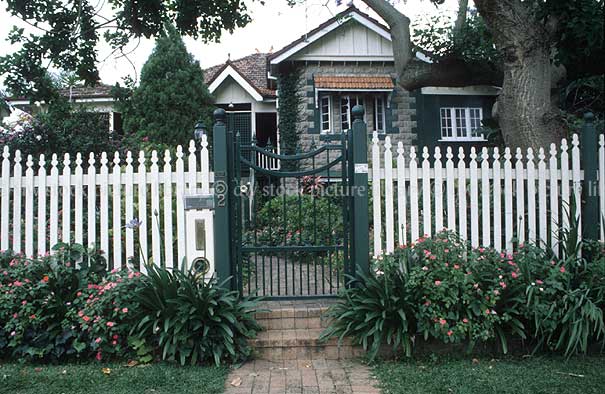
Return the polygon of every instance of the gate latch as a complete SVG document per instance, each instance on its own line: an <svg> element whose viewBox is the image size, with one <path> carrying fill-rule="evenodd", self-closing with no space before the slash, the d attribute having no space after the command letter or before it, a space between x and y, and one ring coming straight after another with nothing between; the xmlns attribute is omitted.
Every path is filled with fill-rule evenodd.
<svg viewBox="0 0 605 394"><path fill-rule="evenodd" d="M184 198L184 210L199 210L206 209L213 210L215 207L215 199L213 194L198 194L194 195L186 195Z"/></svg>

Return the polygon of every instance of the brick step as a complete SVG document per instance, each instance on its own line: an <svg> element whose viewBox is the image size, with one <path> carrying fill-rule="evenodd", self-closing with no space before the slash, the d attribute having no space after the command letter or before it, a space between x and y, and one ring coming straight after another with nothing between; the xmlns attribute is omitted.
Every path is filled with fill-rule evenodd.
<svg viewBox="0 0 605 394"><path fill-rule="evenodd" d="M271 330L260 332L256 338L249 341L256 354L256 358L272 361L295 360L329 359L333 360L354 358L362 355L364 350L359 346L353 346L349 338L344 339L340 347L336 338L333 338L325 342L318 340L323 329L295 329Z"/></svg>
<svg viewBox="0 0 605 394"><path fill-rule="evenodd" d="M273 302L269 301L261 304L260 309L264 310L261 312L257 312L255 317L259 324L266 330L314 329L327 328L331 320L325 316L328 309L332 302L321 301L305 302L287 302L281 301Z"/></svg>

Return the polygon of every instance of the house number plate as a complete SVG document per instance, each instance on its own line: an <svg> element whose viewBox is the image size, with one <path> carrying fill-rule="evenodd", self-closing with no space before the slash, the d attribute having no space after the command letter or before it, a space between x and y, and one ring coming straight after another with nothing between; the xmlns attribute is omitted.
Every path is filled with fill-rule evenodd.
<svg viewBox="0 0 605 394"><path fill-rule="evenodd" d="M368 172L368 164L366 163L356 163L354 169L355 174L367 174Z"/></svg>

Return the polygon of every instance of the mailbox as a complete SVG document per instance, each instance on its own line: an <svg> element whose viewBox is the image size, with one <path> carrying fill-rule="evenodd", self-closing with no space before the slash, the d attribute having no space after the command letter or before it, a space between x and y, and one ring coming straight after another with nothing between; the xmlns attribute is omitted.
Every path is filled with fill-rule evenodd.
<svg viewBox="0 0 605 394"><path fill-rule="evenodd" d="M193 194L184 196L184 202L186 226L186 253L187 267L193 271L201 278L201 277L208 281L215 271L214 260L214 247L213 230L214 208L214 195L210 194Z"/></svg>

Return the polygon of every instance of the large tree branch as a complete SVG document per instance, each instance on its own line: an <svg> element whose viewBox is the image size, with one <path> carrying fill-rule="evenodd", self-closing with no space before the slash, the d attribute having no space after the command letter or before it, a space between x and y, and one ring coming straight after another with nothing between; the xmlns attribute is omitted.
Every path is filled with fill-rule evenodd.
<svg viewBox="0 0 605 394"><path fill-rule="evenodd" d="M390 27L393 46L397 46L401 50L393 50L394 54L395 68L399 74L407 67L413 57L410 35L410 19L398 10L386 0L363 0L366 4L376 12Z"/></svg>
<svg viewBox="0 0 605 394"><path fill-rule="evenodd" d="M403 71L399 83L403 88L409 91L423 87L431 86L450 87L460 87L476 85L485 85L502 86L503 76L503 72L497 68L483 62L471 63L466 62L460 59L451 59L446 58L437 63L427 63L422 61L416 60L411 61Z"/></svg>

